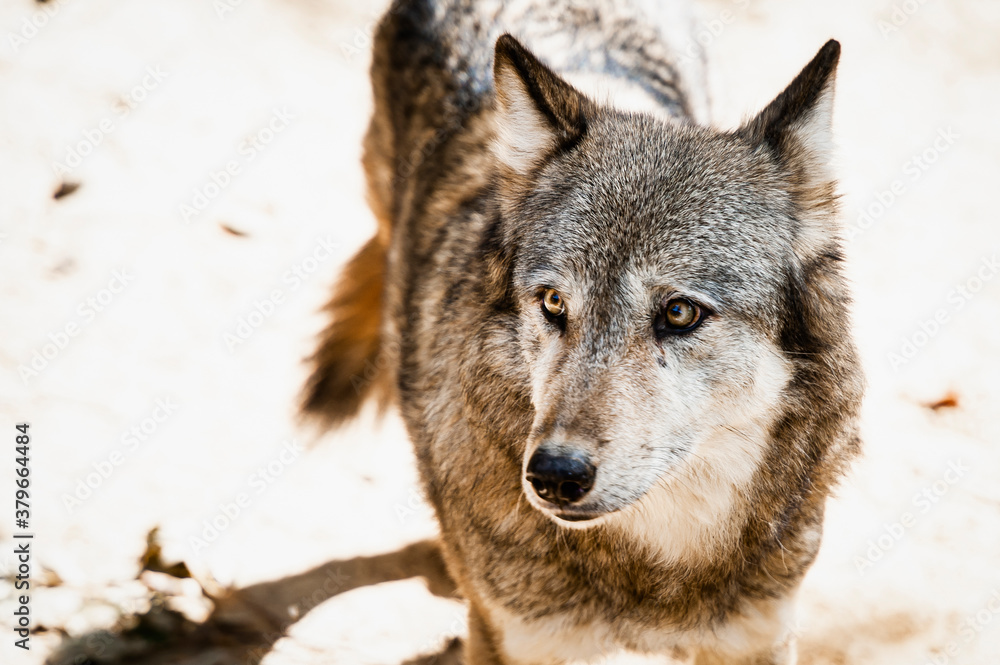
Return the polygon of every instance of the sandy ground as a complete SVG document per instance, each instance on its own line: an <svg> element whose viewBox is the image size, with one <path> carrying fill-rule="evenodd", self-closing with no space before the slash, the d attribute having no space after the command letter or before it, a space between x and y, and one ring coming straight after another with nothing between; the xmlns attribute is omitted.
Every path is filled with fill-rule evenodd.
<svg viewBox="0 0 1000 665"><path fill-rule="evenodd" d="M295 575L331 560L356 562L323 569L285 609L291 627L263 662L394 664L438 649L465 629L461 602L432 594L420 577L347 590L311 610L307 591L328 581L333 594L351 587L358 557L387 553L435 534L433 518L419 497L409 444L395 415L376 425L370 416L339 434L321 437L296 425L293 406L325 294L338 267L375 228L363 201L358 146L370 109L367 37L381 6L314 0L152 0L142 3L11 0L0 5L0 130L4 159L0 161L0 421L2 502L12 513L15 422L31 422L32 621L49 629L33 636L29 652L15 648L11 630L0 630L0 663L42 664L64 636L91 636L150 609L150 586L170 587L169 604L197 623L210 611L197 583L147 572L137 581L148 532L158 525L164 562L183 562L210 593ZM837 4L767 0L707 0L699 5L702 39L709 51L716 123L728 128L772 98L831 35L843 42L836 117L849 263L857 297L853 316L870 383L864 426L867 453L830 505L824 548L804 586L800 625L803 664L1000 665L1000 417L1000 264L1000 221L990 201L1000 174L1000 134L994 121L1000 104L1000 3L984 0L848 0ZM13 514L0 520L0 616L8 627L16 607ZM53 198L63 181L80 185L77 191ZM111 656L99 638L90 652Z"/></svg>

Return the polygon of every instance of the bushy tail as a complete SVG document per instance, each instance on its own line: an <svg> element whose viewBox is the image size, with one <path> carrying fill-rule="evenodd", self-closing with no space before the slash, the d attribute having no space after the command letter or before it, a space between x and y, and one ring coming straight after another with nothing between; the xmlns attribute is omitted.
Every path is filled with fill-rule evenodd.
<svg viewBox="0 0 1000 665"><path fill-rule="evenodd" d="M377 234L346 264L334 289L333 295L326 309L333 320L322 333L318 348L312 358L313 370L304 391L302 409L305 414L315 417L328 427L335 427L354 416L368 397L378 397L383 404L388 398L387 384L380 368L380 329L386 248Z"/></svg>
<svg viewBox="0 0 1000 665"><path fill-rule="evenodd" d="M367 183L367 200L377 222L377 232L344 267L326 310L332 321L321 335L318 348L312 359L313 370L303 393L302 411L330 427L336 427L355 415L367 399L376 398L382 407L388 405L393 393L390 373L384 369L389 362L381 346L381 324L387 255L394 225L395 191L397 180L394 133L391 118L391 88L386 79L393 71L386 59L393 34L392 13L381 21L376 33L373 51L372 79L375 107L364 141L362 161Z"/></svg>

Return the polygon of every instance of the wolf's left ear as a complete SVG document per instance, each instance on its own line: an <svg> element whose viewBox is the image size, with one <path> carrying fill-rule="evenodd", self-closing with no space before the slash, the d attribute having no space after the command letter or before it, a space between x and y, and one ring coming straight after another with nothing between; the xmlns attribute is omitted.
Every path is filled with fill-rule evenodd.
<svg viewBox="0 0 1000 665"><path fill-rule="evenodd" d="M832 39L824 45L813 59L781 94L756 117L738 131L751 141L766 146L791 176L792 195L799 207L805 212L825 213L833 211L835 199L835 183L831 166L832 120L835 74L840 55L840 44Z"/></svg>
<svg viewBox="0 0 1000 665"><path fill-rule="evenodd" d="M587 128L584 111L587 101L585 96L555 74L509 34L504 34L495 42L494 77L497 108L497 138L493 148L500 161L517 174L525 175L558 150L579 140Z"/></svg>

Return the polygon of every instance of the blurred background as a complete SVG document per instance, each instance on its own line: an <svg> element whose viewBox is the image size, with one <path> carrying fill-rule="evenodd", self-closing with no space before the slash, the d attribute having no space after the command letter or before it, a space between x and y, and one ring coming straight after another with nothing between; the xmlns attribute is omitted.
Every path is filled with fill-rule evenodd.
<svg viewBox="0 0 1000 665"><path fill-rule="evenodd" d="M433 516L421 497L405 432L394 413L378 423L370 413L346 430L327 436L299 425L294 408L326 294L339 267L375 229L364 198L359 144L370 112L370 37L385 4L320 0L5 1L0 6L0 451L0 505L0 617L10 627L17 604L13 503L15 422L31 424L32 649L15 649L12 629L0 630L0 663L48 663L349 663L391 665L439 652L465 633L464 610L423 540L435 536ZM993 199L1000 176L1000 4L992 0L845 0L836 4L780 0L699 0L697 40L707 50L715 124L728 129L772 99L830 36L842 41L835 119L848 263L856 297L852 316L870 384L863 422L866 453L830 504L823 549L803 588L799 633L802 664L1000 665L1000 222Z"/></svg>

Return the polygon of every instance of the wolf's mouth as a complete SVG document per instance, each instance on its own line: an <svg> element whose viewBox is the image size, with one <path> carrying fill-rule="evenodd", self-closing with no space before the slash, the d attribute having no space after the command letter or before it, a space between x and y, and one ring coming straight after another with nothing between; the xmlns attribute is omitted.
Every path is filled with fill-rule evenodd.
<svg viewBox="0 0 1000 665"><path fill-rule="evenodd" d="M596 506L585 507L581 506L559 506L550 504L542 506L536 503L535 507L558 523L566 525L570 524L583 528L589 527L591 522L596 523L617 512L617 508L607 508Z"/></svg>
<svg viewBox="0 0 1000 665"><path fill-rule="evenodd" d="M569 513L561 511L551 513L562 520L573 522L584 522L596 519L606 514L607 513Z"/></svg>

